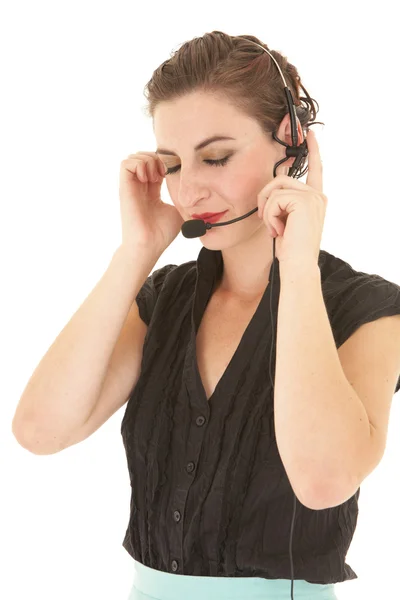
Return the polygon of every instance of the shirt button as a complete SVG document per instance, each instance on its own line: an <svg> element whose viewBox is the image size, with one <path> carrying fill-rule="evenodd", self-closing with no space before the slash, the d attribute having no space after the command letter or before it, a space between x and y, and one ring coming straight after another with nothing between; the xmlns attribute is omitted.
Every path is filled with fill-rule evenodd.
<svg viewBox="0 0 400 600"><path fill-rule="evenodd" d="M181 518L181 513L178 511L174 511L174 518L176 522L179 522Z"/></svg>
<svg viewBox="0 0 400 600"><path fill-rule="evenodd" d="M186 468L188 473L194 472L193 471L195 467L194 463L192 462L190 462L188 463Z"/></svg>
<svg viewBox="0 0 400 600"><path fill-rule="evenodd" d="M202 416L200 416L196 418L196 423L198 426L202 426L205 422L205 418Z"/></svg>
<svg viewBox="0 0 400 600"><path fill-rule="evenodd" d="M175 573L178 569L178 564L176 560L173 560L171 564L172 569Z"/></svg>

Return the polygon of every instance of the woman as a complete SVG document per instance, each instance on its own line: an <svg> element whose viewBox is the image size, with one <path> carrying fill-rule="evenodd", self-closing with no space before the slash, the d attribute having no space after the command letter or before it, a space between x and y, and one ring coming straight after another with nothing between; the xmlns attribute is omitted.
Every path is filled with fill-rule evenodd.
<svg viewBox="0 0 400 600"><path fill-rule="evenodd" d="M379 323L399 345L400 287L378 276L355 271L348 263L319 248L326 203L322 188L322 171L315 137L307 135L310 173L305 185L286 176L293 159L283 161L274 178L274 167L286 157L286 146L293 143L282 78L270 55L256 46L262 42L252 36L232 36L216 31L186 43L153 73L147 92L158 152L138 152L121 162L120 191L123 242L115 253L108 270L41 361L24 392L14 417L13 431L20 443L39 455L57 452L88 437L127 402L121 428L132 489L130 518L123 544L134 560L135 576L129 600L217 597L221 600L297 598L335 600L334 584L358 577L345 560L357 523L359 483L378 464L385 443L382 432L373 454L366 452L371 417L377 433L385 431L392 393L400 388L396 360L383 335L373 338L386 371L375 379L386 383L384 392L379 388L379 413L368 394L356 394L357 371L349 359L355 340L366 355L365 327ZM164 251L178 235L184 222L196 218L212 223L236 219L258 206L261 212L227 225L206 230L198 260L162 267L149 274ZM317 114L311 97L299 97L300 78L295 67L276 51L271 51L293 95L300 145ZM160 185L165 175L173 206L160 200ZM358 479L354 476L361 454L366 456ZM222 213L213 220L206 213Z"/></svg>

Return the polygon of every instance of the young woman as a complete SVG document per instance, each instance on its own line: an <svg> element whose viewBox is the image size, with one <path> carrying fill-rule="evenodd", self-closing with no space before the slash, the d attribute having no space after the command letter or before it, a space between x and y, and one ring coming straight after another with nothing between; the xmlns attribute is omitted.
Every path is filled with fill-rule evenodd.
<svg viewBox="0 0 400 600"><path fill-rule="evenodd" d="M158 151L132 154L121 163L120 194L123 241L104 276L56 340L32 376L16 412L13 431L21 443L38 454L55 453L86 438L127 402L121 428L132 489L130 518L123 544L134 560L135 575L130 599L180 600L280 598L336 599L334 584L358 577L345 560L357 523L359 485L382 458L392 394L399 389L400 287L378 276L357 272L347 262L319 248L327 199L322 190L322 167L316 139L309 131L317 111L294 66L276 51L265 52L254 36L232 36L216 31L186 43L156 70L147 86L148 110L153 122ZM187 221L198 218L210 223L234 220L258 206L260 214L207 230L198 259L150 271ZM282 75L294 100L299 144L307 140L309 173L306 185L287 175L295 158L287 158L286 148L294 143ZM173 205L164 203L159 196L164 175ZM269 360L274 347L272 379Z"/></svg>

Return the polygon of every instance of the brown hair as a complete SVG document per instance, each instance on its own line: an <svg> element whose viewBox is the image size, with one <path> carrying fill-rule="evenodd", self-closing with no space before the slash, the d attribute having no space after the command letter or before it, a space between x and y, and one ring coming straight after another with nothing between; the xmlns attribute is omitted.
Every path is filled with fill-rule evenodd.
<svg viewBox="0 0 400 600"><path fill-rule="evenodd" d="M223 99L245 114L255 119L267 136L277 130L288 109L283 80L275 63L267 53L251 42L255 42L269 50L279 65L294 100L296 114L301 124L304 137L312 124L321 123L315 121L317 111L313 100L302 84L296 67L288 62L286 57L275 50L271 50L257 38L251 35L231 36L218 30L186 42L155 70L144 91L148 104L145 108L145 114L152 118L159 103L176 99L195 91L202 91ZM306 97L298 95L300 86L305 93ZM307 158L305 157L301 165L301 170ZM301 177L307 169L296 176Z"/></svg>

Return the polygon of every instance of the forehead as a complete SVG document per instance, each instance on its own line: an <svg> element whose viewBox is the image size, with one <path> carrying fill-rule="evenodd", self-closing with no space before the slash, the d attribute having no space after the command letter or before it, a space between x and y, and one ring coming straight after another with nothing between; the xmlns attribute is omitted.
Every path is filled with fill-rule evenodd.
<svg viewBox="0 0 400 600"><path fill-rule="evenodd" d="M222 135L237 137L244 136L250 132L254 133L254 129L257 125L255 121L242 113L225 99L201 92L194 92L181 98L174 99L173 101L160 103L155 110L153 122L153 127L158 146L172 148L187 143L192 147L204 138L213 136L217 132Z"/></svg>

